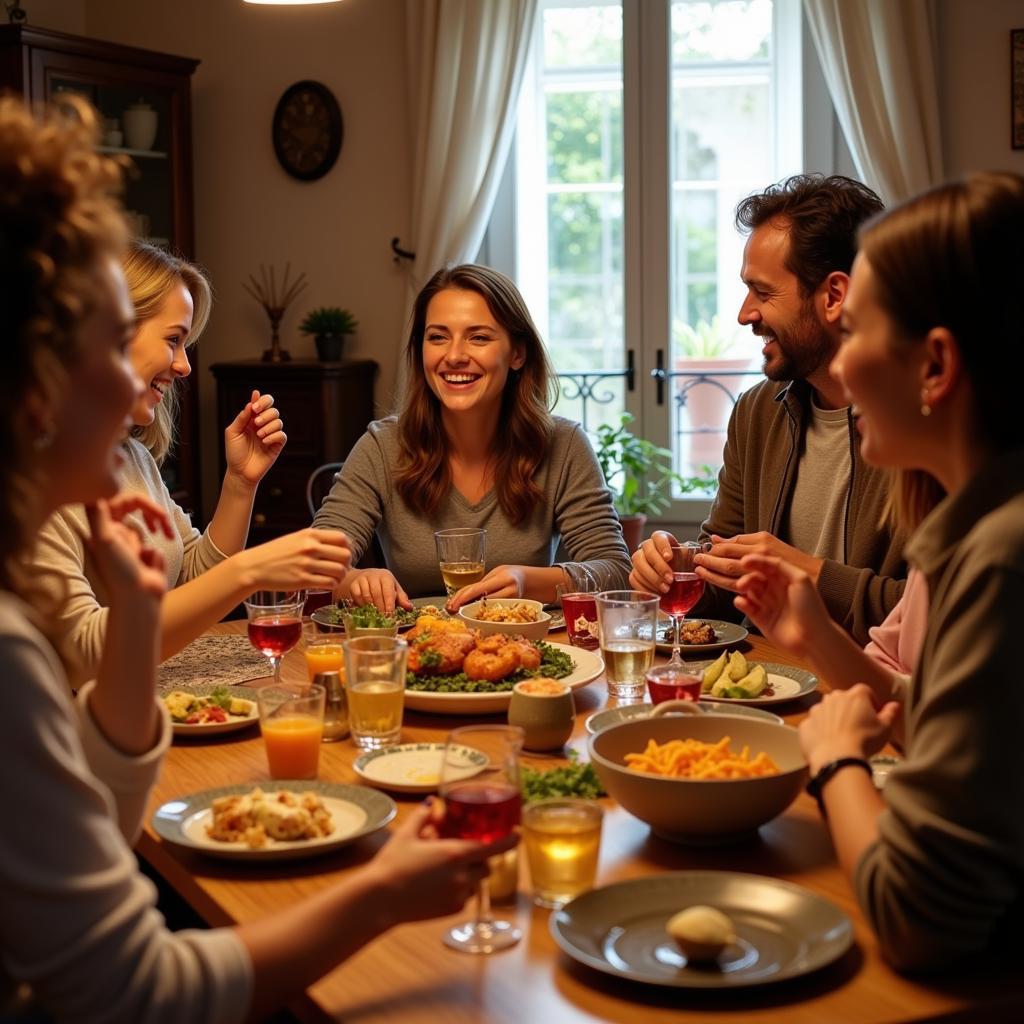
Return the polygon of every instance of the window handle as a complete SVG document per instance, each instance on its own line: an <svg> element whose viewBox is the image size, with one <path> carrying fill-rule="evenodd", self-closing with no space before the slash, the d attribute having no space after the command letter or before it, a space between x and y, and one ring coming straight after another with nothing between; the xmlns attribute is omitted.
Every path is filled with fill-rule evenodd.
<svg viewBox="0 0 1024 1024"><path fill-rule="evenodd" d="M659 348L656 352L656 366L650 371L650 375L656 382L656 402L659 406L664 404L664 383L667 378L667 372L664 366L664 350Z"/></svg>

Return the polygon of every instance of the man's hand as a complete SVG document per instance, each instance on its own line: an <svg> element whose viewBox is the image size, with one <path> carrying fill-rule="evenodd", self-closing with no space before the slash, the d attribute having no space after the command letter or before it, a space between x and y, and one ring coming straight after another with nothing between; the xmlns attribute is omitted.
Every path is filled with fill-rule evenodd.
<svg viewBox="0 0 1024 1024"><path fill-rule="evenodd" d="M631 556L634 565L629 577L630 585L635 589L659 594L667 592L673 579L671 545L677 542L671 533L656 530L649 539L644 541Z"/></svg>
<svg viewBox="0 0 1024 1024"><path fill-rule="evenodd" d="M807 718L799 725L800 741L812 775L829 762L845 756L868 758L884 746L901 709L899 702L891 701L876 709L871 689L862 682L848 690L832 691L811 709Z"/></svg>
<svg viewBox="0 0 1024 1024"><path fill-rule="evenodd" d="M808 576L812 584L816 587L824 560L807 554L783 542L768 532L763 531L752 534L744 534L728 539L713 534L710 551L696 556L697 574L709 584L734 592L739 592L738 582L745 572L740 560L749 555L757 555L777 559L800 570Z"/></svg>

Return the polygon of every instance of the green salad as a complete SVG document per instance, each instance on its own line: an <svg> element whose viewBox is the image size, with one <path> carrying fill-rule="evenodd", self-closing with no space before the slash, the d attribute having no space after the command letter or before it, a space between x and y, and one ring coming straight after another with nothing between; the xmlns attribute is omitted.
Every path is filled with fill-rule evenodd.
<svg viewBox="0 0 1024 1024"><path fill-rule="evenodd" d="M511 691L515 683L523 679L539 676L558 679L568 676L574 670L574 663L570 655L543 642L536 642L541 654L540 667L532 670L522 669L498 681L476 680L468 678L464 672L446 675L430 676L408 672L406 686L408 690L444 693L497 693Z"/></svg>
<svg viewBox="0 0 1024 1024"><path fill-rule="evenodd" d="M400 627L413 626L419 615L424 613L423 609L406 610L398 607L390 616L382 613L372 604L354 605L327 605L321 611L324 619L331 625L344 625L344 616L349 616L357 628L390 628L396 624Z"/></svg>
<svg viewBox="0 0 1024 1024"><path fill-rule="evenodd" d="M543 771L539 771L524 765L521 769L521 784L524 802L528 803L546 798L569 797L592 799L605 795L605 791L592 765L588 762L580 762L576 751L571 749L568 753L570 764Z"/></svg>

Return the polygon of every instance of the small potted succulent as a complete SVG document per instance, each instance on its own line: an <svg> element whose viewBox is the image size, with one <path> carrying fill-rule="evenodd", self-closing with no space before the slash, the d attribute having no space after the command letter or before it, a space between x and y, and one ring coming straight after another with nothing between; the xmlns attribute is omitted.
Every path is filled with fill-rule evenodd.
<svg viewBox="0 0 1024 1024"><path fill-rule="evenodd" d="M359 323L349 311L336 307L320 307L310 311L298 328L302 333L314 336L318 357L322 362L335 362L340 361L345 337L353 332Z"/></svg>

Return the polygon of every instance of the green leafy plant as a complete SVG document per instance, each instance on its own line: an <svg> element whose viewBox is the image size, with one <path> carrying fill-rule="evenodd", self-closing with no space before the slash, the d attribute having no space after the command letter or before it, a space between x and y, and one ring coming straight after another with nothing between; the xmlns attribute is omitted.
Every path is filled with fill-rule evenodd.
<svg viewBox="0 0 1024 1024"><path fill-rule="evenodd" d="M349 311L336 307L321 307L309 311L299 327L300 332L310 335L338 335L343 336L353 333L359 323Z"/></svg>
<svg viewBox="0 0 1024 1024"><path fill-rule="evenodd" d="M671 501L673 484L683 494L715 486L715 476L710 466L700 466L701 475L686 478L671 469L672 452L634 434L628 429L634 418L630 413L623 412L618 425L602 424L597 429L596 455L608 487L612 491L614 506L619 515L658 515L666 509Z"/></svg>
<svg viewBox="0 0 1024 1024"><path fill-rule="evenodd" d="M695 326L678 319L673 320L673 339L675 352L680 356L697 359L712 359L725 357L734 351L740 331L737 325L729 326L724 325L719 315L715 314L710 320L700 319Z"/></svg>

